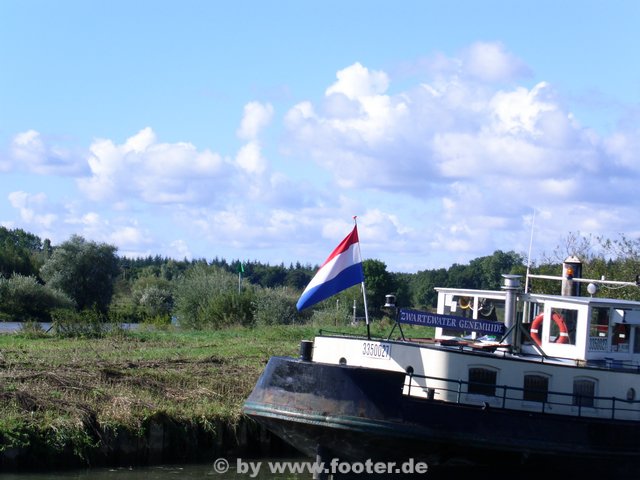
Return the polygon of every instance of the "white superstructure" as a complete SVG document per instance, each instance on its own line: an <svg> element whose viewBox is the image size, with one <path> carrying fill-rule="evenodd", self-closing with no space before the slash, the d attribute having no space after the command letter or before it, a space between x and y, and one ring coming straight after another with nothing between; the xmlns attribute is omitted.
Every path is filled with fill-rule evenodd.
<svg viewBox="0 0 640 480"><path fill-rule="evenodd" d="M526 294L518 291L518 282L511 276L507 276L507 285L503 291L492 291L439 288L437 314L446 319L455 316L456 324L474 326L478 320L506 325L506 331L501 335L490 336L476 331L453 330L439 326L433 339L406 338L399 324L400 339L376 339L341 336L317 336L314 342L313 361L407 372L404 395L425 397L436 400L518 410L635 421L640 419L640 302L588 297Z"/></svg>

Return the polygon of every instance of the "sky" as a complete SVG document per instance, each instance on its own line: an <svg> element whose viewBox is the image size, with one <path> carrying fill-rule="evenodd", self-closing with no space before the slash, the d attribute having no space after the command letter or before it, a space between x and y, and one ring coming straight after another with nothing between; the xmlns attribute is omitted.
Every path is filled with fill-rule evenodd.
<svg viewBox="0 0 640 480"><path fill-rule="evenodd" d="M0 0L0 226L24 229L58 245L74 235L116 246L120 256L257 261L272 264L319 265L351 230L356 216L363 258L383 261L391 272L411 272L465 263L498 250L519 252L535 262L554 250L570 234L640 238L640 28L640 1L546 0L372 0L272 1L138 0L134 1Z"/></svg>

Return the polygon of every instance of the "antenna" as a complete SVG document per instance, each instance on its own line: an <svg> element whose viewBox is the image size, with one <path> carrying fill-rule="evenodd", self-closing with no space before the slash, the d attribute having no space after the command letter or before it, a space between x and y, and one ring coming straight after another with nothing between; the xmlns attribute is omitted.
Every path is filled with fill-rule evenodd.
<svg viewBox="0 0 640 480"><path fill-rule="evenodd" d="M529 277L531 262L531 256L533 240L534 228L536 210L534 207L531 225L530 241L528 255L527 267L525 284L524 293L528 293L529 281Z"/></svg>

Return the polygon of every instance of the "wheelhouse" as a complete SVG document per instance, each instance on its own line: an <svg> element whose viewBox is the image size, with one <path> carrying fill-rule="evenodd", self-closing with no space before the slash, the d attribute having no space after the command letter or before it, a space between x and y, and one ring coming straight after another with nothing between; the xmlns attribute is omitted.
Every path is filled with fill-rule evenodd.
<svg viewBox="0 0 640 480"><path fill-rule="evenodd" d="M640 367L640 302L589 297L529 294L518 294L517 323L521 325L521 353L570 359L592 363L610 363L617 366ZM505 313L506 292L443 288L438 288L438 300L437 313L443 315L455 315L475 320L508 323ZM500 341L499 335L487 335L477 331L437 327L436 339L447 340Z"/></svg>

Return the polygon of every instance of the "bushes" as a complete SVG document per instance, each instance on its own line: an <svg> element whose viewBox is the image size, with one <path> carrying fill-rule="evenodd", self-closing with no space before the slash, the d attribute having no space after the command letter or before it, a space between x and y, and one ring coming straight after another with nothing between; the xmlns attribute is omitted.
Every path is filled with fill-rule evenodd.
<svg viewBox="0 0 640 480"><path fill-rule="evenodd" d="M175 313L181 326L194 329L212 328L216 329L236 325L251 326L301 323L307 320L310 312L299 313L296 308L298 295L285 288L265 289L250 285L238 291L237 277L215 266L198 265L187 272L179 282L175 294Z"/></svg>
<svg viewBox="0 0 640 480"><path fill-rule="evenodd" d="M4 319L12 321L36 321L47 322L51 320L51 312L57 308L73 308L73 302L64 293L39 283L35 277L16 274L8 279L0 277L0 311Z"/></svg>
<svg viewBox="0 0 640 480"><path fill-rule="evenodd" d="M52 318L54 330L57 336L66 337L101 338L111 327L104 322L105 318L101 313L96 310L85 310L78 312L71 309L58 309L52 312Z"/></svg>
<svg viewBox="0 0 640 480"><path fill-rule="evenodd" d="M175 313L181 326L197 329L210 328L219 328L232 325L253 325L252 301L254 294L252 288L246 288L238 292L236 277L216 266L196 265L185 274L178 282L175 295Z"/></svg>
<svg viewBox="0 0 640 480"><path fill-rule="evenodd" d="M181 277L170 280L151 275L136 278L127 289L121 283L107 313L99 304L77 310L73 301L60 291L38 282L35 278L16 275L10 279L0 278L0 320L54 322L56 334L63 336L88 337L100 337L111 328L110 324L119 325L125 323L146 323L156 327L167 328L175 316L182 327L196 329L218 329L231 326L284 325L308 322L313 312L311 308L299 313L296 308L298 293L286 287L264 288L245 282L239 290L237 276L217 266L201 263L191 266Z"/></svg>
<svg viewBox="0 0 640 480"><path fill-rule="evenodd" d="M286 288L266 288L259 291L256 295L253 304L255 324L260 326L282 324L290 324L299 323L305 319L308 315L300 315L296 308L296 303L299 296Z"/></svg>

